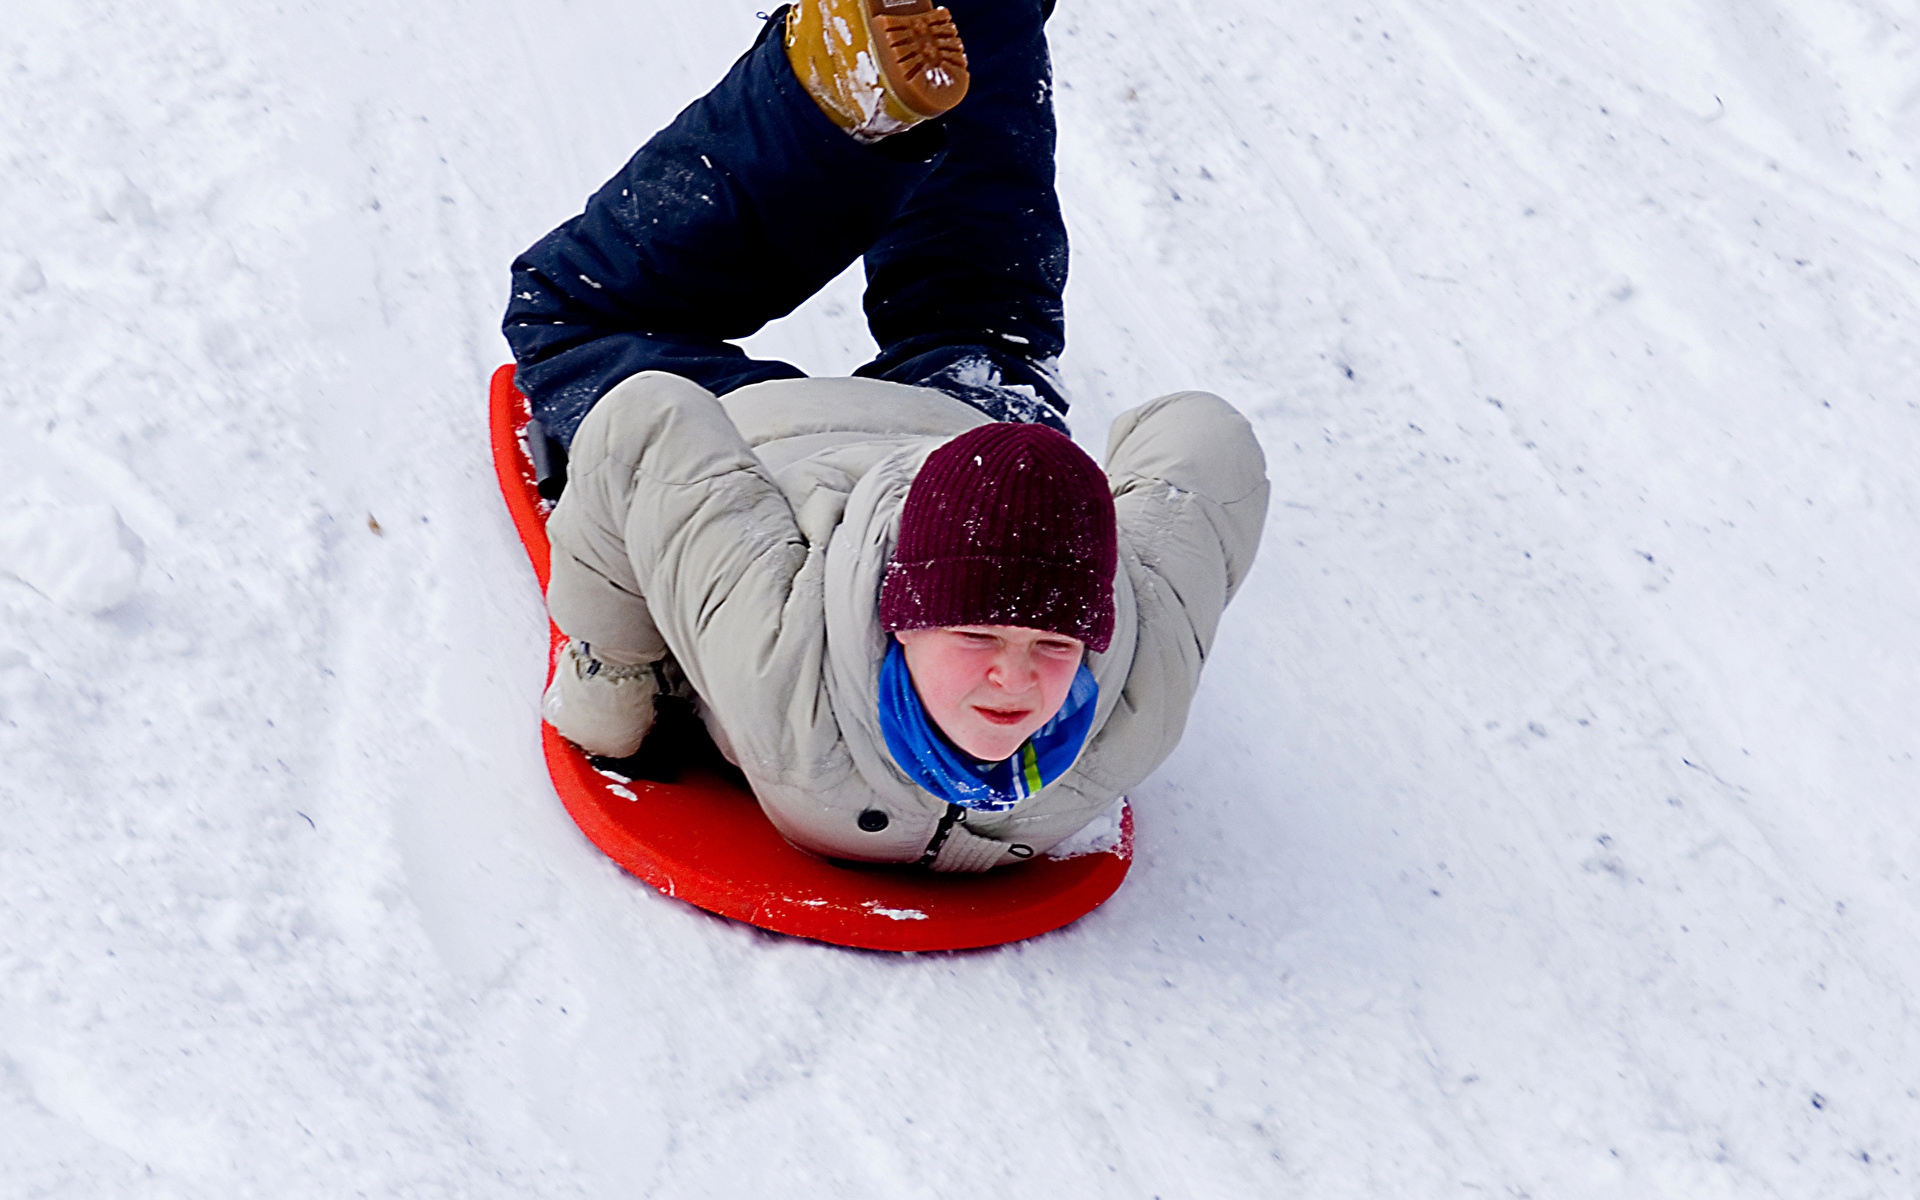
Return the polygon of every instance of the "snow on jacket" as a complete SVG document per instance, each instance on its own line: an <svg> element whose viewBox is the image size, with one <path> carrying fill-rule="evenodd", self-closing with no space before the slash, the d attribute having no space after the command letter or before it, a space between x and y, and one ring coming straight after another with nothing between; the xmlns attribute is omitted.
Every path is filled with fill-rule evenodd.
<svg viewBox="0 0 1920 1200"><path fill-rule="evenodd" d="M676 375L645 371L618 384L590 411L573 442L569 484L548 525L554 552L548 606L561 631L622 662L648 662L670 652L696 690L715 741L745 775L768 816L789 841L824 856L878 862L918 861L937 833L948 805L913 784L891 759L878 722L878 676L890 637L878 625L877 598L908 488L929 451L987 418L961 401L928 389L862 378L781 380L747 386L721 398ZM1245 419L1217 396L1184 391L1125 412L1111 430L1106 468L1116 499L1121 565L1115 580L1116 628L1110 648L1087 659L1101 690L1093 729L1077 763L1039 793L1004 813L967 813L942 842L935 869L982 870L1044 852L1092 821L1166 759L1177 743L1222 611L1244 578L1258 547L1269 493L1262 453ZM885 826L870 830L859 818L877 809Z"/></svg>

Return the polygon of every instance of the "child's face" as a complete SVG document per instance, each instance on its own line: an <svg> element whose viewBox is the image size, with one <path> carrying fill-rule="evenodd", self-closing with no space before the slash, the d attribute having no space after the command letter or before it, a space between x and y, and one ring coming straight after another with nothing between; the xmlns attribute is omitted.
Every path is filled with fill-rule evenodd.
<svg viewBox="0 0 1920 1200"><path fill-rule="evenodd" d="M1028 738L1057 713L1065 701L1083 655L1084 642L1065 635L1016 626L968 625L897 632L915 688L933 723L960 749L980 760L999 761L1011 757Z"/></svg>

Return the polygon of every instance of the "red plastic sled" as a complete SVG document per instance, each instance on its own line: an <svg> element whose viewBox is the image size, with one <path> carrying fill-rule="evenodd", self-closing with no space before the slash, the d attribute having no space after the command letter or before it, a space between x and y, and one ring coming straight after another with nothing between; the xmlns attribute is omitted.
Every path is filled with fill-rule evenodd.
<svg viewBox="0 0 1920 1200"><path fill-rule="evenodd" d="M1131 808L1123 810L1120 839L1113 849L1065 859L1041 858L978 875L840 867L798 849L780 837L749 791L711 769L689 768L675 784L629 781L599 772L580 751L542 724L545 755L560 800L589 839L628 871L666 894L712 912L773 931L854 947L895 951L958 950L1013 942L1065 926L1098 906L1119 887L1131 865L1133 829ZM522 435L529 413L508 364L494 373L491 390L491 439L502 494L544 591L550 558L543 509ZM562 635L551 629L556 648Z"/></svg>

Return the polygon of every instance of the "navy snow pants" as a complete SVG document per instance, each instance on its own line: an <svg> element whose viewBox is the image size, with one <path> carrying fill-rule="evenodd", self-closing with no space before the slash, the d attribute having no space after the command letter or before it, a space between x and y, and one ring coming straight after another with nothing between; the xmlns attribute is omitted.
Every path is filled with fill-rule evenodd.
<svg viewBox="0 0 1920 1200"><path fill-rule="evenodd" d="M612 386L640 370L672 371L720 395L751 383L805 374L788 363L750 359L731 342L794 310L856 259L865 256L867 319L881 353L855 374L941 389L1001 420L1037 421L1063 430L1066 405L1049 367L1064 345L1062 301L1068 247L1055 191L1051 71L1042 25L1053 0L946 0L967 47L970 93L951 113L871 145L861 145L825 117L792 73L783 46L784 8L772 14L754 45L719 83L646 144L574 217L514 261L512 296L503 327L517 360L516 380L550 435L566 446L588 410Z"/></svg>

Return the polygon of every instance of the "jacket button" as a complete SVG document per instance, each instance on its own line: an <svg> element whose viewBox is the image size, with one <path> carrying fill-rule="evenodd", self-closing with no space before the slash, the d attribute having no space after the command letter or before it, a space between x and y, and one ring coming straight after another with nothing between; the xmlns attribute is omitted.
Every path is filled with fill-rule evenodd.
<svg viewBox="0 0 1920 1200"><path fill-rule="evenodd" d="M857 819L857 824L861 830L872 833L879 832L887 828L890 822L888 814L878 809L869 809L860 813Z"/></svg>

